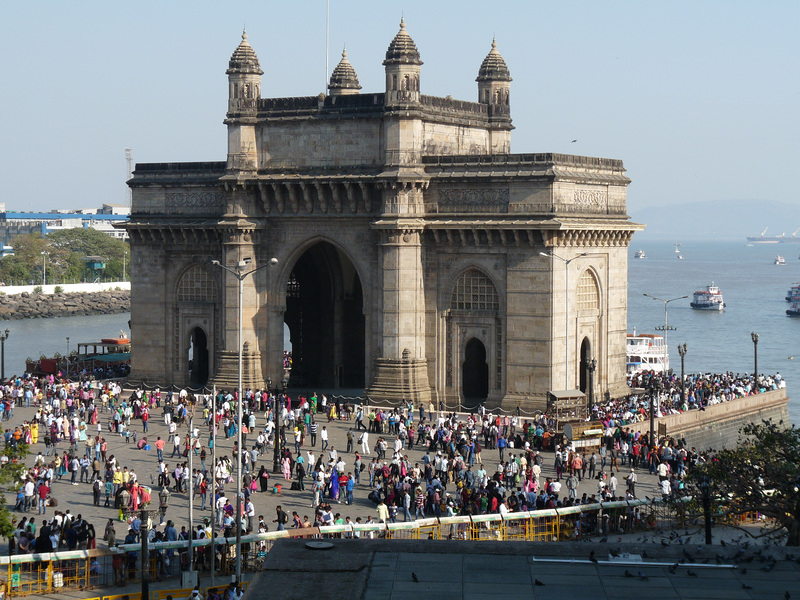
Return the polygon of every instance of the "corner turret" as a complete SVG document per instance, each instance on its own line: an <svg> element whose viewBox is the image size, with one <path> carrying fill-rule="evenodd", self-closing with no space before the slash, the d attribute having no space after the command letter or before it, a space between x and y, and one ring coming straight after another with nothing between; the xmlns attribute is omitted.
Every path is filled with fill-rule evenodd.
<svg viewBox="0 0 800 600"><path fill-rule="evenodd" d="M256 170L258 165L255 129L256 118L261 89L261 77L263 73L257 56L247 39L246 31L242 32L242 40L231 57L227 71L229 86L228 113L225 122L228 127L228 149L227 168L235 170Z"/></svg>
<svg viewBox="0 0 800 600"><path fill-rule="evenodd" d="M493 39L491 49L483 61L476 79L478 83L478 103L510 106L509 97L511 77L510 72L505 61L497 49L496 40Z"/></svg>
<svg viewBox="0 0 800 600"><path fill-rule="evenodd" d="M423 63L420 59L420 54L413 40L406 30L404 20L401 18L400 29L388 47L384 62L386 77L386 85L385 104L389 106L395 104L418 103L420 99L420 68Z"/></svg>

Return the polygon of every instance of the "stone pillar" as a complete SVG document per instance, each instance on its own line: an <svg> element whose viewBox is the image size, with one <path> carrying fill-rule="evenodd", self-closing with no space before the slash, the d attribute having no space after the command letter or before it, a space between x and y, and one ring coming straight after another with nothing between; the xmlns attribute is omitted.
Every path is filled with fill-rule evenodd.
<svg viewBox="0 0 800 600"><path fill-rule="evenodd" d="M421 186L412 184L399 186L387 191L385 199L385 214L392 211L394 218L378 221L373 226L383 230L383 242L381 247L383 283L383 329L381 339L381 356L375 359L371 385L366 390L367 395L379 402L383 400L413 400L416 406L423 402L427 405L432 400L425 353L425 309L423 289L422 247L421 242L422 229L420 220L409 217L414 211L409 208L421 204L422 192ZM404 218L395 215L410 215Z"/></svg>

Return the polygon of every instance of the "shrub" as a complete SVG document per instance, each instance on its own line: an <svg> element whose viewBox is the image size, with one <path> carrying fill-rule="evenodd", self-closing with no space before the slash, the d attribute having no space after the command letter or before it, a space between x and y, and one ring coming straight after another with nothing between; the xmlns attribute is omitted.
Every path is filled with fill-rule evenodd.
<svg viewBox="0 0 800 600"><path fill-rule="evenodd" d="M33 293L36 294L41 294L43 291L43 287L40 285L38 285L33 288Z"/></svg>
<svg viewBox="0 0 800 600"><path fill-rule="evenodd" d="M64 288L62 286L58 285L56 287L55 285L54 291L55 293L59 293L59 294L64 292Z"/></svg>

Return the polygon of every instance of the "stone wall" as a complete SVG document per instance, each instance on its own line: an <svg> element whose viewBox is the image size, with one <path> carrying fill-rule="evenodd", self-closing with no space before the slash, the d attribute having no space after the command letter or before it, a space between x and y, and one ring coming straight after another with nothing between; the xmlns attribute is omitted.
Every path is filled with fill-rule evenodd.
<svg viewBox="0 0 800 600"><path fill-rule="evenodd" d="M656 431L660 422L666 425L667 435L674 438L685 438L690 447L694 446L699 450L710 448L719 449L735 446L739 436L739 429L747 423L763 419L782 420L788 425L790 421L788 413L788 398L785 388L757 395L749 396L711 406L704 411L694 410L664 417L655 421ZM634 431L649 432L649 420L627 426Z"/></svg>
<svg viewBox="0 0 800 600"><path fill-rule="evenodd" d="M121 313L130 311L130 290L108 290L103 292L83 293L31 294L24 292L20 294L0 296L0 320L14 320L32 318L43 318Z"/></svg>

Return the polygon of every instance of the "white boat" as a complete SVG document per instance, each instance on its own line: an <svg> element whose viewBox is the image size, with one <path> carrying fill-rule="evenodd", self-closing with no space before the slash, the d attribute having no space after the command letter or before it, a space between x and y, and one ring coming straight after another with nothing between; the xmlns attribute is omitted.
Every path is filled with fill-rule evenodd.
<svg viewBox="0 0 800 600"><path fill-rule="evenodd" d="M682 254L678 254L677 257L677 259L682 260L684 259L684 256Z"/></svg>
<svg viewBox="0 0 800 600"><path fill-rule="evenodd" d="M701 310L709 310L720 311L724 309L725 305L722 293L713 283L704 290L695 291L693 295L693 299L690 304L691 308Z"/></svg>
<svg viewBox="0 0 800 600"><path fill-rule="evenodd" d="M637 334L634 327L634 333L627 333L627 342L626 346L627 362L626 370L628 374L634 374L646 371L664 372L669 370L669 357L663 336L655 334Z"/></svg>
<svg viewBox="0 0 800 600"><path fill-rule="evenodd" d="M774 260L774 264L777 265L785 265L786 263L785 259L782 255L777 255Z"/></svg>
<svg viewBox="0 0 800 600"><path fill-rule="evenodd" d="M645 251L643 250L637 250L635 253L635 258L639 259L643 259L646 258Z"/></svg>

